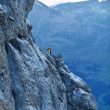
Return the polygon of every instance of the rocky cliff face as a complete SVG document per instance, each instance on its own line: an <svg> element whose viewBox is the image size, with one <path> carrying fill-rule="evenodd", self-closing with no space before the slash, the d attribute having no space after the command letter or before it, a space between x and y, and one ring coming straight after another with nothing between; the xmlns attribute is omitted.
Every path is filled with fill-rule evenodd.
<svg viewBox="0 0 110 110"><path fill-rule="evenodd" d="M63 63L61 56L53 56L47 55L40 51L38 47L35 46L31 33L32 26L28 23L26 22L26 18L33 5L34 1L35 0L0 0L0 110L96 110L96 104L94 96L92 95L89 87L80 78L76 76L68 70L67 66Z"/></svg>

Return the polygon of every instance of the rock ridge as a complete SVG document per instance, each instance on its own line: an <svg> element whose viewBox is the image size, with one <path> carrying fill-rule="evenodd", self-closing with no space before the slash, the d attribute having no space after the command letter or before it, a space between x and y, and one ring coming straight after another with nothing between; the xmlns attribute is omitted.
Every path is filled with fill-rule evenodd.
<svg viewBox="0 0 110 110"><path fill-rule="evenodd" d="M35 44L31 33L32 26L26 21L26 17L27 17L29 12L32 8L34 1L35 0L0 0L0 110L95 110L97 109L96 104L95 98L92 94L90 89L84 81L70 72L66 65L63 62L63 60L60 55L56 56L51 56L42 52Z"/></svg>

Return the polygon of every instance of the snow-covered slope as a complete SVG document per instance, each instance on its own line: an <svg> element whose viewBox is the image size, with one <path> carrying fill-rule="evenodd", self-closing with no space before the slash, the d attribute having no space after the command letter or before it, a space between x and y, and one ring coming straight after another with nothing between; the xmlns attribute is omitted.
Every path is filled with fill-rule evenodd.
<svg viewBox="0 0 110 110"><path fill-rule="evenodd" d="M63 55L66 62L69 66L73 72L84 78L87 82L93 89L98 101L100 106L102 106L99 110L104 110L108 108L110 108L110 103L108 103L108 99L104 98L106 97L110 97L110 68L110 36L110 1L100 2L100 3L96 0L90 0L92 1L88 1L79 3L67 3L58 5L54 7L48 7L43 5L39 2L34 5L34 10L30 13L29 18L32 21L35 38L36 44L37 44L43 49L46 51L49 46L53 49L53 54L55 54L59 53ZM36 13L39 12L38 14ZM39 18L40 15L40 20Z"/></svg>

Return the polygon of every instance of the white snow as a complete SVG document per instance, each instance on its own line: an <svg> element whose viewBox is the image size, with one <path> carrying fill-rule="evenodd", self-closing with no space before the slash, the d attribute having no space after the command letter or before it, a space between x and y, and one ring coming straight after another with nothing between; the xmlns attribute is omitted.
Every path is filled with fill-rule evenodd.
<svg viewBox="0 0 110 110"><path fill-rule="evenodd" d="M100 2L105 1L107 0L98 0Z"/></svg>
<svg viewBox="0 0 110 110"><path fill-rule="evenodd" d="M50 6L63 3L72 2L76 2L89 1L87 0L38 0L40 1L48 6Z"/></svg>

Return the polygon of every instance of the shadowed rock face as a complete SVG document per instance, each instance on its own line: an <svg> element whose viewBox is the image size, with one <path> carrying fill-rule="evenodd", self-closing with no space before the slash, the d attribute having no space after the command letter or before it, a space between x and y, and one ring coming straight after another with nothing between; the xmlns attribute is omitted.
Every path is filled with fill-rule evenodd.
<svg viewBox="0 0 110 110"><path fill-rule="evenodd" d="M38 47L35 46L31 33L31 25L28 23L26 23L26 18L33 5L34 1L35 0L0 0L0 110L74 110L96 110L96 104L94 96L91 93L90 89L80 78L76 76L68 70L67 66L63 63L61 56L54 56L46 55L40 51Z"/></svg>

